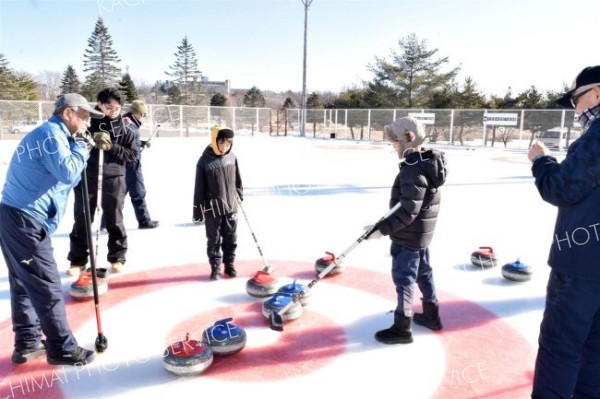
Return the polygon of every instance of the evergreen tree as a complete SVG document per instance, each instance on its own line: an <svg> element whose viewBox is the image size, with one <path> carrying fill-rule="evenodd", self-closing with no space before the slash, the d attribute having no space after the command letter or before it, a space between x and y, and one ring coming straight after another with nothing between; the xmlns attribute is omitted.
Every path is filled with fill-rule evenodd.
<svg viewBox="0 0 600 399"><path fill-rule="evenodd" d="M297 104L295 103L291 97L287 97L284 101L283 105L281 106L284 108L297 108ZM308 99L307 100L308 102Z"/></svg>
<svg viewBox="0 0 600 399"><path fill-rule="evenodd" d="M0 53L0 99L7 100L39 100L39 95L37 89L37 84L31 77L24 73L16 73L9 68L9 63L3 54Z"/></svg>
<svg viewBox="0 0 600 399"><path fill-rule="evenodd" d="M457 101L457 90L454 84L445 85L440 89L434 91L430 96L429 100L427 104L427 108L434 109L446 109L453 108Z"/></svg>
<svg viewBox="0 0 600 399"><path fill-rule="evenodd" d="M540 92L533 85L528 89L522 93L517 97L518 101L519 108L528 109L537 109L544 108L545 103L544 102L544 95Z"/></svg>
<svg viewBox="0 0 600 399"><path fill-rule="evenodd" d="M395 105L408 108L422 107L427 104L433 92L440 89L445 85L451 84L460 68L453 69L448 72L441 72L441 68L448 63L448 57L434 59L438 49L428 50L426 40L418 38L414 33L407 37L398 41L402 52L398 53L392 52L392 63L376 57L375 65L368 67L375 74L374 87L382 85L393 90L396 94Z"/></svg>
<svg viewBox="0 0 600 399"><path fill-rule="evenodd" d="M518 96L516 97L513 95L511 87L508 87L507 91L503 97L499 97L494 95L491 96L490 108L495 109L514 109L518 107L519 100Z"/></svg>
<svg viewBox="0 0 600 399"><path fill-rule="evenodd" d="M10 99L11 94L14 90L14 75L9 68L9 61L5 58L4 54L0 53L0 99Z"/></svg>
<svg viewBox="0 0 600 399"><path fill-rule="evenodd" d="M366 83L366 88L364 94L364 103L367 108L394 108L397 103L397 95L394 89L385 85L385 84L376 78L373 82Z"/></svg>
<svg viewBox="0 0 600 399"><path fill-rule="evenodd" d="M211 97L210 104L212 106L225 106L227 102L227 98L222 94L220 93L216 93Z"/></svg>
<svg viewBox="0 0 600 399"><path fill-rule="evenodd" d="M186 35L182 40L181 45L178 46L175 55L176 59L174 64L169 66L171 72L164 72L169 76L173 77L173 80L179 88L184 106L185 105L193 104L194 100L192 97L195 87L200 82L202 77L201 73L198 69L198 64L195 51L189 42Z"/></svg>
<svg viewBox="0 0 600 399"><path fill-rule="evenodd" d="M488 102L486 101L485 96L478 91L477 86L474 80L470 77L466 77L461 90L457 91L457 98L454 104L454 106L458 108L471 109L476 109L485 108L489 106Z"/></svg>
<svg viewBox="0 0 600 399"><path fill-rule="evenodd" d="M264 96L260 89L254 86L244 95L243 104L248 107L264 107L266 103L265 97Z"/></svg>
<svg viewBox="0 0 600 399"><path fill-rule="evenodd" d="M323 108L323 102L321 98L318 93L314 92L308 96L307 101L307 108L311 108L316 109Z"/></svg>
<svg viewBox="0 0 600 399"><path fill-rule="evenodd" d="M94 98L99 91L106 87L115 87L118 83L121 71L116 65L121 61L113 47L113 42L101 16L97 21L91 36L88 40L88 47L85 51L84 58L84 72L88 72L85 82L85 90L88 97Z"/></svg>
<svg viewBox="0 0 600 399"><path fill-rule="evenodd" d="M72 65L68 65L63 75L60 86L61 94L74 93L78 93L80 89L81 83L79 80L76 72Z"/></svg>
<svg viewBox="0 0 600 399"><path fill-rule="evenodd" d="M323 112L315 111L311 111L313 109L323 109L323 102L321 98L317 92L313 92L308 96L306 106L311 110L307 110L307 116L306 120L308 123L312 123L313 127L313 137L316 137L316 129L317 123L323 122Z"/></svg>
<svg viewBox="0 0 600 399"><path fill-rule="evenodd" d="M133 81L129 73L125 73L119 83L119 89L123 96L125 102L130 103L135 100L139 98L137 90Z"/></svg>
<svg viewBox="0 0 600 399"><path fill-rule="evenodd" d="M181 94L181 92L178 86L174 85L170 85L166 90L167 98L166 102L168 103L166 104L183 104L183 98Z"/></svg>

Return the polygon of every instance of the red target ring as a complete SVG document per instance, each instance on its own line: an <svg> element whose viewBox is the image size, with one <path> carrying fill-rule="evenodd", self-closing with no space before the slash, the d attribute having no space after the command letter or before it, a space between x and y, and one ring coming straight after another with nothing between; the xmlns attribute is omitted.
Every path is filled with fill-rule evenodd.
<svg viewBox="0 0 600 399"><path fill-rule="evenodd" d="M513 398L530 396L535 349L506 322L482 307L444 292L440 292L441 310L445 330L435 334L444 348L446 370L433 397L455 398L476 397ZM235 379L241 381L265 381L316 372L344 352L346 345L345 329L309 306L301 319L286 322L285 331L278 336L276 342L261 348L247 348L230 358L220 358L203 374L203 378ZM40 397L51 399L64 397L59 381L61 377L60 370L48 365L43 357L23 365L13 366L10 361L13 335L11 319L0 322L0 335L4 338L0 350L0 398L22 396L31 398ZM110 277L109 292L101 298L101 310L108 310L138 296L185 283L204 284L219 284L208 280L209 265L187 264ZM268 328L268 322L261 314L261 303L248 296L248 303L224 306L183 321L172 329L173 336L192 328L199 334L216 320L226 317L234 317L234 323L244 328ZM395 294L389 274L347 267L346 272L324 280L323 284L334 284L380 296L395 304ZM94 319L93 302L74 301L65 293L69 323L74 331ZM308 280L314 278L314 265L306 262L284 261L276 262L277 275ZM261 268L260 262L237 261L241 279L251 277L256 270ZM49 380L53 378L56 383L37 392L25 385L29 381L40 381L41 375ZM165 348L155 348L155 353L161 354L169 343L165 341ZM373 332L378 329L386 326L373 326ZM318 286L314 289L319 291L326 288ZM347 301L347 297L332 300ZM382 309L373 309L375 314Z"/></svg>

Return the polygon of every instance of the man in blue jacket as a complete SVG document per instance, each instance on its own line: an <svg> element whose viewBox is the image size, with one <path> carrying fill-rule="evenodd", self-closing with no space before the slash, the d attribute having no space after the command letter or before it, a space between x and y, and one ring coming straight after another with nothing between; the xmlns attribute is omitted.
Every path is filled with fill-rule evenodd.
<svg viewBox="0 0 600 399"><path fill-rule="evenodd" d="M50 236L56 229L65 211L69 192L78 183L89 156L88 143L83 139L91 116L98 118L105 116L91 107L85 98L78 94L72 93L63 95L57 99L53 116L46 122L32 131L23 138L12 157L7 174L0 205L0 244L9 273L13 330L16 334L12 362L16 364L24 363L36 357L46 354L48 363L63 365L87 364L93 360L96 352L79 347L67 322L61 281L54 256ZM42 341L42 332L47 339Z"/></svg>
<svg viewBox="0 0 600 399"><path fill-rule="evenodd" d="M551 268L547 289L545 308L540 330L538 352L535 367L532 398L600 398L600 263L600 118L600 65L583 69L578 75L569 90L556 101L560 106L574 108L583 133L569 148L564 160L560 163L550 155L548 150L542 143L534 143L529 151L528 158L533 162L532 171L536 186L543 200L558 207L558 213L548 263Z"/></svg>

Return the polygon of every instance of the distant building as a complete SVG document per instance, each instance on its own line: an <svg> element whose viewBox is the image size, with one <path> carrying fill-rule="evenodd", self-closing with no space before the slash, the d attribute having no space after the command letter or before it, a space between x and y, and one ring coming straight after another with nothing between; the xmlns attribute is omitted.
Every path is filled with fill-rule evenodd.
<svg viewBox="0 0 600 399"><path fill-rule="evenodd" d="M209 80L205 75L201 79L201 84L204 89L208 92L215 93L220 93L226 96L229 96L231 91L230 80L218 81L213 81Z"/></svg>

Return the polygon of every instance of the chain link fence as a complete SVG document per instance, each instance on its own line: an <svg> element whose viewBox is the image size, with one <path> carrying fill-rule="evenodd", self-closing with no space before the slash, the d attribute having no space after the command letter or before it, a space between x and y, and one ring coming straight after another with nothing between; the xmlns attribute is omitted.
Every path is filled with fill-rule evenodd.
<svg viewBox="0 0 600 399"><path fill-rule="evenodd" d="M405 109L307 109L304 131L300 125L302 109L283 109L273 110L266 108L189 106L149 104L148 117L143 126L142 135L148 134L159 126L157 136L172 137L207 136L213 126L228 126L238 134L246 135L263 134L301 136L320 138L383 141L383 127L398 118L410 115L422 121L431 142L470 146L501 146L513 148L527 148L532 140L547 130L554 129L580 131L573 110L475 110L453 109L449 110ZM0 139L18 139L52 116L53 103L41 101L12 101L0 100Z"/></svg>

